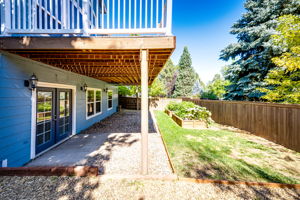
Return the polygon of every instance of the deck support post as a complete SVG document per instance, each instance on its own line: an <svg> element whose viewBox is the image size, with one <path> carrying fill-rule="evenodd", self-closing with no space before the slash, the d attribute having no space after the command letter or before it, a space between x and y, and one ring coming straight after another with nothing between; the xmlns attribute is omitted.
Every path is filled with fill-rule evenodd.
<svg viewBox="0 0 300 200"><path fill-rule="evenodd" d="M140 58L141 66L141 171L142 175L147 175L148 173L148 122L148 50L141 50Z"/></svg>

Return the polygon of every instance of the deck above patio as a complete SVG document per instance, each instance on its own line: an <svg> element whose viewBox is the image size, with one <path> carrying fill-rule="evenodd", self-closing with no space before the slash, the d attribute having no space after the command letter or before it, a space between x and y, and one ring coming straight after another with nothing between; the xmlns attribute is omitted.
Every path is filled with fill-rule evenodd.
<svg viewBox="0 0 300 200"><path fill-rule="evenodd" d="M141 117L141 173L145 175L148 173L148 86L152 83L171 55L176 45L176 40L171 31L172 23L172 0L0 0L1 21L0 44L0 55L4 51L46 64L46 68L52 66L103 81L107 83L131 85L141 85L142 102ZM35 140L32 144L31 158L35 157ZM81 90L86 92L87 84L82 82ZM33 122L32 138L36 137L35 126ZM36 107L32 106L33 112L34 114ZM36 93L32 92L33 100ZM104 86L103 91L109 90ZM34 115L31 121L35 121ZM36 73L36 69L31 72ZM35 87L31 87L33 92Z"/></svg>
<svg viewBox="0 0 300 200"><path fill-rule="evenodd" d="M175 39L172 35L172 0L6 0L0 1L1 17L0 49L43 63L111 83L116 83L129 85L141 83L141 51L146 49L149 80L149 85L154 80L172 53L175 48Z"/></svg>
<svg viewBox="0 0 300 200"><path fill-rule="evenodd" d="M172 0L5 0L0 2L1 16L1 32L0 36L15 36L34 35L42 37L48 37L51 35L80 36L125 34L130 35L135 34L172 35L171 26L172 28Z"/></svg>
<svg viewBox="0 0 300 200"><path fill-rule="evenodd" d="M88 38L78 37L47 38L43 37L10 37L0 38L0 49L14 54L69 71L111 83L116 83L130 85L136 85L141 83L141 50L146 50L148 55L147 57L148 67L148 81L150 85L163 67L175 48L176 44L175 37L160 36L162 37L92 37Z"/></svg>

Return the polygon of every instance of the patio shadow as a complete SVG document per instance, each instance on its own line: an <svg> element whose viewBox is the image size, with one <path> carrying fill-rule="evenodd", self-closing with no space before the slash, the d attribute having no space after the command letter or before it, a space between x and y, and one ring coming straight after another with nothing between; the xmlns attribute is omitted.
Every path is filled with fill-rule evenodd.
<svg viewBox="0 0 300 200"><path fill-rule="evenodd" d="M113 164L109 163L109 172L105 169L105 165L111 160L113 150L124 148L123 149L128 152L136 151L126 148L131 146L135 143L139 142L140 128L140 111L125 110L119 113L116 113L100 122L99 122L55 148L38 157L26 165L27 167L36 166L94 166L99 168L99 173L102 174L111 173L117 163ZM156 133L153 123L153 121L149 113L149 133ZM137 143L133 149L137 149ZM131 165L130 161L127 165ZM125 157L120 155L118 157ZM119 174L120 168L118 172Z"/></svg>
<svg viewBox="0 0 300 200"><path fill-rule="evenodd" d="M109 161L111 157L112 151L115 146L122 147L126 146L130 146L134 143L138 142L138 139L131 138L131 134L120 135L120 134L109 135L106 141L101 147L98 151L93 152L92 155L88 156L88 157L84 165L93 166L95 166L99 168L99 174L101 175L105 174L105 163Z"/></svg>
<svg viewBox="0 0 300 200"><path fill-rule="evenodd" d="M97 123L96 123L89 128L81 132L81 133L85 134L96 133L140 133L141 129L141 111L137 110L123 110L122 112L116 113ZM150 113L148 114L149 120L149 133L154 133L156 132L154 126L152 117Z"/></svg>

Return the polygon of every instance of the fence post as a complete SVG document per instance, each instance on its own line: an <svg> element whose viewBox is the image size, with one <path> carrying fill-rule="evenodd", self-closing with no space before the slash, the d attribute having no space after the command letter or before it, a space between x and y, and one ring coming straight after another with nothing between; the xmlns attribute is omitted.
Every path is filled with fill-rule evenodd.
<svg viewBox="0 0 300 200"><path fill-rule="evenodd" d="M172 35L172 0L166 0L167 2L167 12L166 27L166 35Z"/></svg>

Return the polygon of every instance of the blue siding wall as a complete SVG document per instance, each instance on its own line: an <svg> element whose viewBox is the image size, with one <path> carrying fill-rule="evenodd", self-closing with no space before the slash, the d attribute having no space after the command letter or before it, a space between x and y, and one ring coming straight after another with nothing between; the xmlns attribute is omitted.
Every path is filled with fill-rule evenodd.
<svg viewBox="0 0 300 200"><path fill-rule="evenodd" d="M118 104L117 87L101 81L56 68L4 52L0 52L0 137L0 167L2 163L2 160L7 159L9 168L10 167L22 166L30 160L31 124L31 91L27 88L24 87L24 80L28 79L34 72L40 81L59 84L75 85L77 89L76 94L76 134L115 112ZM80 90L80 88L85 82L89 87L102 89L107 88L113 90L113 109L109 110L107 108L107 93L102 92L102 114L86 120L86 93Z"/></svg>

